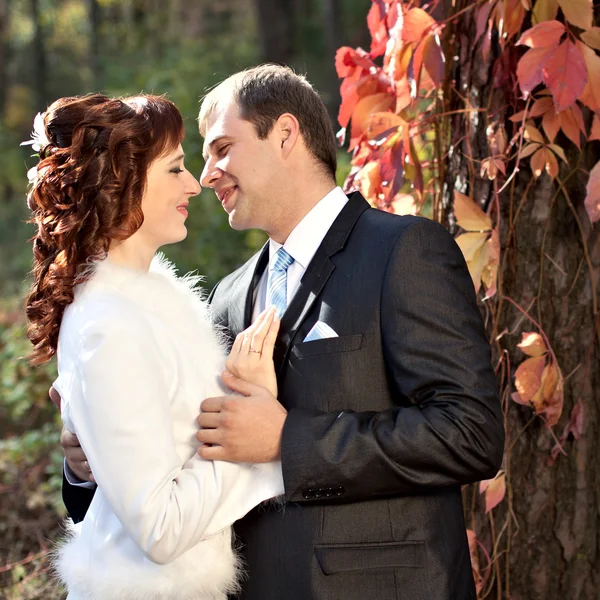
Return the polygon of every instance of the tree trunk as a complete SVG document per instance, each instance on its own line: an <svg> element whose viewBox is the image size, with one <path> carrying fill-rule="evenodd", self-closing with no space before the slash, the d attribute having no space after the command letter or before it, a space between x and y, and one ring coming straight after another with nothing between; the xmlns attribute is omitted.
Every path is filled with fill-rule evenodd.
<svg viewBox="0 0 600 600"><path fill-rule="evenodd" d="M502 253L498 292L484 310L495 351L494 364L504 361L499 369L507 429L505 464L509 510L500 506L490 516L483 514L482 498L474 486L465 493L466 507L477 506L474 517L467 509L467 523L472 524L490 553L497 543L497 559L490 570L485 589L490 592L489 598L523 600L596 599L600 585L599 526L600 486L600 447L597 391L600 387L598 319L594 317L600 273L600 237L591 226L583 206L588 171L597 159L597 142L589 142L582 152L577 171L563 165L558 179L566 181L565 192L545 174L533 182L529 166L523 166L514 181L499 197ZM479 177L479 161L490 155L486 132L492 118L512 136L515 126L505 119L502 108L505 104L504 89L514 89L514 63L510 59L494 69L494 47L488 60L484 61L480 43L475 44L474 11L455 21L450 56L458 55L452 72L459 94L466 94L472 109L491 107L489 111L454 117L443 205L451 210L452 189L466 192L485 209L494 201L494 182ZM522 332L539 331L511 302L519 304L545 331L565 379L563 416L551 432L540 417L532 419L534 410L514 403L509 394L514 391L514 371L526 356L516 347ZM562 443L566 455L561 454L551 466L548 459L578 400L583 406L583 435L576 442L571 435ZM571 166L577 164L575 146L564 137L556 141L568 151ZM464 110L465 106L456 96L448 110ZM480 570L486 575L487 558L480 552ZM490 314L497 314L497 327L492 331ZM458 1L455 11L468 5ZM517 207L523 202L517 219Z"/></svg>
<svg viewBox="0 0 600 600"><path fill-rule="evenodd" d="M294 28L294 3L290 0L254 0L257 16L259 33L262 49L262 57L264 61L285 64L290 64L293 58L295 33Z"/></svg>
<svg viewBox="0 0 600 600"><path fill-rule="evenodd" d="M92 89L95 91L101 91L103 87L103 77L100 54L100 33L101 19L100 8L98 0L87 0L88 16L90 26L89 49L89 63L92 75Z"/></svg>
<svg viewBox="0 0 600 600"><path fill-rule="evenodd" d="M3 121L4 117L7 98L8 84L9 41L9 16L10 0L0 0L0 121Z"/></svg>
<svg viewBox="0 0 600 600"><path fill-rule="evenodd" d="M47 103L47 63L45 51L45 41L43 29L40 18L40 4L39 0L30 0L31 14L34 26L33 52L34 64L33 75L34 73L34 84L36 108L39 110L45 110Z"/></svg>
<svg viewBox="0 0 600 600"><path fill-rule="evenodd" d="M324 29L325 45L328 57L327 87L325 90L327 100L326 104L333 122L337 124L337 115L341 101L340 92L340 87L335 65L335 55L338 48L342 46L341 18L340 0L323 0Z"/></svg>

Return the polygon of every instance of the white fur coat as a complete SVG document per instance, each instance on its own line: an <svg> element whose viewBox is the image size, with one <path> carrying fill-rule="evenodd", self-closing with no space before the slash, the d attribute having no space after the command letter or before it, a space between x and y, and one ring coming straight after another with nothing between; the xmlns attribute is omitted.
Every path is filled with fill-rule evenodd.
<svg viewBox="0 0 600 600"><path fill-rule="evenodd" d="M161 256L156 257L148 274L119 267L106 260L97 264L89 281L77 287L74 301L66 310L61 327L58 352L59 377L55 384L62 397L62 419L68 429L76 432L99 487L82 524L70 525L65 541L57 552L55 567L62 582L77 600L127 599L132 600L221 600L237 586L238 568L231 542L231 524L264 500L284 493L280 463L254 465L204 461L196 453L196 419L202 399L224 393L219 376L224 364L225 351L210 321L208 308L196 290L197 277L177 278L172 266Z"/></svg>

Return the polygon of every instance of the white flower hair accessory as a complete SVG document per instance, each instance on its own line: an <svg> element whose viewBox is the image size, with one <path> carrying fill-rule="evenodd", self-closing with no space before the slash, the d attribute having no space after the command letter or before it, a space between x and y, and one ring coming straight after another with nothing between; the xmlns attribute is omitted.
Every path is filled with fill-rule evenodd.
<svg viewBox="0 0 600 600"><path fill-rule="evenodd" d="M34 156L39 156L40 150L51 143L47 136L44 121L44 113L38 113L34 119L33 128L30 140L21 143L20 146L25 146L30 145L36 153ZM36 181L38 172L37 165L27 171L27 178L29 182L33 184Z"/></svg>
<svg viewBox="0 0 600 600"><path fill-rule="evenodd" d="M34 119L33 128L31 139L20 144L22 146L31 145L33 150L39 153L42 148L51 143L47 136L44 123L44 113L38 113Z"/></svg>

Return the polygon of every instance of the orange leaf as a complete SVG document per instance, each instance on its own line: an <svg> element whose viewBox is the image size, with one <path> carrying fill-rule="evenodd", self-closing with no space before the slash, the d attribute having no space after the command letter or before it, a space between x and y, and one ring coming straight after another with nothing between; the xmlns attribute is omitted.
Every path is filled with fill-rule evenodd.
<svg viewBox="0 0 600 600"><path fill-rule="evenodd" d="M546 152L544 147L541 147L531 158L530 162L533 173L535 178L539 178L544 170L546 165Z"/></svg>
<svg viewBox="0 0 600 600"><path fill-rule="evenodd" d="M600 111L600 57L590 48L584 44L577 44L583 56L588 74L588 81L582 93L579 98L584 104L594 111Z"/></svg>
<svg viewBox="0 0 600 600"><path fill-rule="evenodd" d="M361 70L357 69L355 75L346 78L342 83L340 90L342 100L339 111L338 118L338 122L342 127L346 127L359 100L363 97L371 95L375 93L377 89L377 82L376 78L370 75L361 77Z"/></svg>
<svg viewBox="0 0 600 600"><path fill-rule="evenodd" d="M398 215L413 215L417 214L418 210L417 204L415 198L410 194L398 193L394 199L390 206L391 212Z"/></svg>
<svg viewBox="0 0 600 600"><path fill-rule="evenodd" d="M562 160L567 164L569 164L568 163L565 152L564 151L561 147L555 144L550 144L546 147L550 149Z"/></svg>
<svg viewBox="0 0 600 600"><path fill-rule="evenodd" d="M526 45L532 48L540 47L544 47L558 43L563 34L566 32L566 27L560 22L553 20L540 23L524 32L516 45Z"/></svg>
<svg viewBox="0 0 600 600"><path fill-rule="evenodd" d="M593 15L593 5L592 0L557 0L562 10L566 20L570 23L582 29L588 29L592 27Z"/></svg>
<svg viewBox="0 0 600 600"><path fill-rule="evenodd" d="M491 230L491 220L473 200L455 189L454 194L454 213L459 226L467 231L487 231Z"/></svg>
<svg viewBox="0 0 600 600"><path fill-rule="evenodd" d="M594 116L590 136L588 141L600 141L600 116L597 112Z"/></svg>
<svg viewBox="0 0 600 600"><path fill-rule="evenodd" d="M522 340L517 346L527 355L531 357L541 356L547 353L547 347L542 337L539 333L531 332L522 333Z"/></svg>
<svg viewBox="0 0 600 600"><path fill-rule="evenodd" d="M561 112L573 104L583 91L587 80L587 71L585 62L580 50L570 40L566 40L548 56L542 69L544 82L552 93L557 111Z"/></svg>
<svg viewBox="0 0 600 600"><path fill-rule="evenodd" d="M539 117L547 112L555 109L553 101L550 96L545 96L536 100L531 107L528 117L532 118Z"/></svg>
<svg viewBox="0 0 600 600"><path fill-rule="evenodd" d="M381 192L380 166L378 161L371 161L364 166L360 171L358 177L358 181L361 193L364 197L371 205L375 205Z"/></svg>
<svg viewBox="0 0 600 600"><path fill-rule="evenodd" d="M592 27L587 31L583 32L580 37L587 45L597 50L600 50L600 27Z"/></svg>
<svg viewBox="0 0 600 600"><path fill-rule="evenodd" d="M542 126L550 142L554 142L557 134L560 129L560 117L556 112L552 110L544 114L542 122Z"/></svg>
<svg viewBox="0 0 600 600"><path fill-rule="evenodd" d="M436 22L427 12L420 8L413 8L404 15L404 26L402 30L402 40L406 42L411 42L418 43L426 32L436 24Z"/></svg>
<svg viewBox="0 0 600 600"><path fill-rule="evenodd" d="M590 174L586 189L585 208L592 224L600 219L600 161L593 168Z"/></svg>
<svg viewBox="0 0 600 600"><path fill-rule="evenodd" d="M488 261L488 249L486 244L488 237L488 233L478 233L468 232L458 236L455 241L462 251L474 285L476 293L480 290L481 284L482 272Z"/></svg>
<svg viewBox="0 0 600 600"><path fill-rule="evenodd" d="M530 143L523 147L519 154L519 158L525 158L533 154L537 150L541 147L539 143L535 142L534 143Z"/></svg>
<svg viewBox="0 0 600 600"><path fill-rule="evenodd" d="M524 135L525 139L542 144L545 142L542 135L537 128L530 124L525 126L525 133Z"/></svg>
<svg viewBox="0 0 600 600"><path fill-rule="evenodd" d="M445 58L441 48L441 44L439 36L435 33L426 37L424 42L423 59L423 67L427 72L432 81L436 86L440 84L443 78L445 70Z"/></svg>
<svg viewBox="0 0 600 600"><path fill-rule="evenodd" d="M558 4L557 0L536 0L533 10L533 22L538 23L555 19L558 11Z"/></svg>
<svg viewBox="0 0 600 600"><path fill-rule="evenodd" d="M386 132L395 128L399 129L407 123L401 117L391 112L374 112L369 117L365 129L365 133L368 139L370 140Z"/></svg>
<svg viewBox="0 0 600 600"><path fill-rule="evenodd" d="M495 507L504 499L506 491L505 471L500 471L494 479L480 482L480 487L479 489L480 493L485 493L485 502L486 506L485 511L486 514L492 510Z"/></svg>
<svg viewBox="0 0 600 600"><path fill-rule="evenodd" d="M558 162L554 154L546 147L544 150L545 154L545 169L551 178L551 179L555 179L559 172L559 167Z"/></svg>
<svg viewBox="0 0 600 600"><path fill-rule="evenodd" d="M546 359L545 355L528 358L520 364L515 373L515 385L520 399L519 403L524 404L529 404L534 396L541 389L541 380L545 365Z"/></svg>
<svg viewBox="0 0 600 600"><path fill-rule="evenodd" d="M531 400L538 414L542 413L546 413L547 423L550 426L555 425L558 421L562 412L564 397L564 391L563 378L559 368L554 362L550 362L545 368L541 380L541 387Z"/></svg>
<svg viewBox="0 0 600 600"><path fill-rule="evenodd" d="M525 98L530 94L533 89L543 81L543 68L546 62L557 46L551 44L551 46L539 48L533 48L527 51L520 59L517 66L517 76L520 88Z"/></svg>
<svg viewBox="0 0 600 600"><path fill-rule="evenodd" d="M367 125L369 119L372 114L378 112L384 112L392 106L394 99L390 94L384 93L378 93L361 98L354 109L351 121L351 139L357 138L363 133Z"/></svg>
<svg viewBox="0 0 600 600"><path fill-rule="evenodd" d="M562 130L569 139L581 150L581 131L571 108L569 108L559 114L561 127ZM573 105L573 107L577 105Z"/></svg>

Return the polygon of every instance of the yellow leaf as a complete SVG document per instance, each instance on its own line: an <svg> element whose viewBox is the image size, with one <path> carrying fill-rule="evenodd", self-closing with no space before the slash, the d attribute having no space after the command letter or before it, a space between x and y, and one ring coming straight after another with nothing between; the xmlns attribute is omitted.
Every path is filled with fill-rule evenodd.
<svg viewBox="0 0 600 600"><path fill-rule="evenodd" d="M524 332L522 335L522 340L517 346L527 355L531 357L544 355L548 351L545 343L542 337L539 333L531 332Z"/></svg>
<svg viewBox="0 0 600 600"><path fill-rule="evenodd" d="M460 248L465 258L476 292L478 292L481 286L481 279L483 270L488 261L488 249L486 244L489 233L472 233L470 232L461 234L456 238L456 242Z"/></svg>
<svg viewBox="0 0 600 600"><path fill-rule="evenodd" d="M587 45L597 50L600 50L600 27L592 27L587 31L583 32L580 37Z"/></svg>
<svg viewBox="0 0 600 600"><path fill-rule="evenodd" d="M380 165L378 161L371 161L364 166L361 170L358 177L360 189L363 196L371 205L375 205L377 201L377 197L381 190Z"/></svg>
<svg viewBox="0 0 600 600"><path fill-rule="evenodd" d="M491 220L475 202L465 195L455 190L454 193L454 212L458 225L467 231L487 231L491 230Z"/></svg>
<svg viewBox="0 0 600 600"><path fill-rule="evenodd" d="M532 21L534 24L555 19L558 11L558 4L557 0L536 0L533 10Z"/></svg>
<svg viewBox="0 0 600 600"><path fill-rule="evenodd" d="M494 229L490 238L486 243L487 247L487 262L482 270L481 279L485 287L486 292L484 300L486 300L494 296L497 290L497 273L499 264L500 252L500 246L499 235L497 229Z"/></svg>
<svg viewBox="0 0 600 600"><path fill-rule="evenodd" d="M592 27L593 17L593 4L592 0L557 0L560 7L567 21L579 28L584 29L588 29Z"/></svg>

